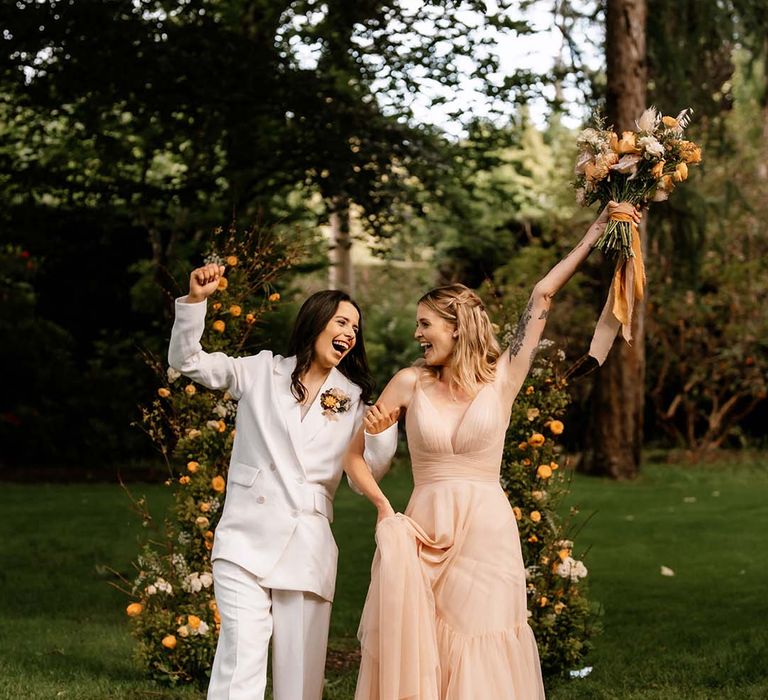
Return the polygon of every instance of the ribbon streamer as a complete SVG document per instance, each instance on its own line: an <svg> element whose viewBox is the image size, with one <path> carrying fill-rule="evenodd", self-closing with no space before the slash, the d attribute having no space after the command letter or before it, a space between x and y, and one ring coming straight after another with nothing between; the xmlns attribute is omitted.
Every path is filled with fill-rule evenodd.
<svg viewBox="0 0 768 700"><path fill-rule="evenodd" d="M589 356L593 357L599 365L603 364L620 329L625 340L630 343L632 338L631 327L634 308L636 303L643 299L646 279L639 230L632 217L632 204L620 203L611 213L609 221L628 222L631 228L633 256L617 262L608 297L596 326L589 352Z"/></svg>

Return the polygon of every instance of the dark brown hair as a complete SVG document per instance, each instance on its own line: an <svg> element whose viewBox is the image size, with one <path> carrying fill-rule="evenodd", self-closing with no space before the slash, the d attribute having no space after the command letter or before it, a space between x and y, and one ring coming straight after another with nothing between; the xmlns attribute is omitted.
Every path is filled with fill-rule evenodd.
<svg viewBox="0 0 768 700"><path fill-rule="evenodd" d="M288 347L288 356L295 355L297 359L296 366L292 374L292 393L300 403L306 399L307 391L300 378L309 368L314 358L314 347L316 340L337 312L340 303L344 301L351 303L359 313L358 331L355 345L339 364L337 369L361 389L361 399L365 404L369 403L375 386L374 380L369 369L364 342L363 314L357 303L345 292L337 290L325 290L313 294L304 302L299 311L294 324Z"/></svg>

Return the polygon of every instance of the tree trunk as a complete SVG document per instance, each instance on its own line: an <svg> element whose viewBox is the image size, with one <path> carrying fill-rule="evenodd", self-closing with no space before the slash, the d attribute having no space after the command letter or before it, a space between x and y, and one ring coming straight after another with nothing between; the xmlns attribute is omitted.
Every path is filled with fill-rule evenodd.
<svg viewBox="0 0 768 700"><path fill-rule="evenodd" d="M632 479L638 474L642 450L645 386L645 301L636 304L632 326L633 345L627 345L619 336L604 365L595 376L589 429L581 469L587 473L610 476L617 479ZM607 94L607 120L618 131L634 129L634 123L646 107L646 0L607 0L606 22ZM647 251L647 233L644 219L640 229L643 250Z"/></svg>
<svg viewBox="0 0 768 700"><path fill-rule="evenodd" d="M329 222L331 235L330 250L329 288L342 290L351 295L354 291L354 274L351 256L352 240L350 232L350 221L349 200L345 197L339 196L331 199Z"/></svg>

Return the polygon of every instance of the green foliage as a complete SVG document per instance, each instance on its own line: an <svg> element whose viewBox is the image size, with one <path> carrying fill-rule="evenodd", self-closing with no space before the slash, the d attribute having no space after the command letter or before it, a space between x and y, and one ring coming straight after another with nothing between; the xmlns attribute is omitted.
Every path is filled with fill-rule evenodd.
<svg viewBox="0 0 768 700"><path fill-rule="evenodd" d="M210 674L220 620L213 595L210 556L214 531L223 506L228 464L235 433L236 404L227 393L213 392L183 378L177 371L148 356L162 383L152 404L143 409L143 428L167 461L170 476L165 485L174 488L173 504L158 540L147 541L137 561L138 575L131 584L132 603L127 608L141 661L152 678L166 684L206 683ZM234 226L214 231L206 262L227 265L227 273L209 302L210 308L202 341L207 350L242 356L255 326L281 299L272 286L297 259L299 251L278 241L270 232L256 228L241 230ZM133 501L148 527L152 521L143 498Z"/></svg>
<svg viewBox="0 0 768 700"><path fill-rule="evenodd" d="M517 517L526 572L529 622L536 636L543 673L548 676L563 675L581 665L592 647L592 639L596 632L594 616L587 594L587 570L581 561L573 557L573 517L579 511L572 509L569 517L563 520L557 512L570 487L570 477L562 467L561 447L556 443L566 427L560 419L569 403L566 380L562 377L563 353L550 342L543 341L528 378L514 404L502 462L502 484Z"/></svg>

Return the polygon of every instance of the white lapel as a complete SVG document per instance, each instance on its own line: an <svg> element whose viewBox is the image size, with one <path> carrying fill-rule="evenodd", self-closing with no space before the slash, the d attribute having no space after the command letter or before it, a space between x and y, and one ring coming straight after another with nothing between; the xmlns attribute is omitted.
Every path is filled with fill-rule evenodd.
<svg viewBox="0 0 768 700"><path fill-rule="evenodd" d="M291 391L291 376L296 364L296 357L292 356L287 358L280 358L275 364L273 374L273 383L274 391L278 403L277 407L282 417L291 444L300 467L304 471L302 450L300 405Z"/></svg>

